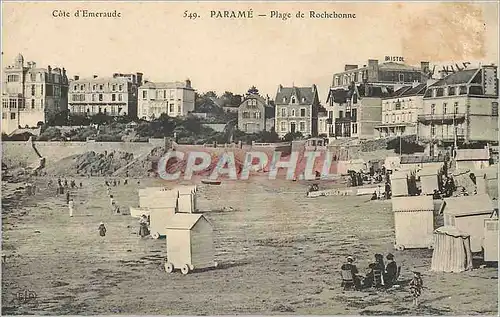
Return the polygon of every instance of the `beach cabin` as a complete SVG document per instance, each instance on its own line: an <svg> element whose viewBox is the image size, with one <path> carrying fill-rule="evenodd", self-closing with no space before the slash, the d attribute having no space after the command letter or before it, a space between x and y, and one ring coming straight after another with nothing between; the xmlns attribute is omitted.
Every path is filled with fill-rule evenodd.
<svg viewBox="0 0 500 317"><path fill-rule="evenodd" d="M431 263L431 271L440 272L462 272L472 269L472 254L470 244L470 235L452 226L444 226L434 230L434 248Z"/></svg>
<svg viewBox="0 0 500 317"><path fill-rule="evenodd" d="M173 188L173 190L153 192L150 192L145 195L139 197L139 208L147 208L151 209L156 208L166 208L170 207L175 206L179 197L179 192Z"/></svg>
<svg viewBox="0 0 500 317"><path fill-rule="evenodd" d="M492 218L484 220L484 239L483 241L484 259L485 262L498 262L499 254L499 248L498 250L499 244L498 217L492 217Z"/></svg>
<svg viewBox="0 0 500 317"><path fill-rule="evenodd" d="M489 166L490 160L490 155L489 148L487 147L483 149L457 149L456 154L455 160L458 168L464 169L477 170L485 168Z"/></svg>
<svg viewBox="0 0 500 317"><path fill-rule="evenodd" d="M396 241L395 242L395 249L400 250L415 248L431 248L433 244L434 218L434 206L432 196L410 196L408 197L394 197L391 199L394 216L395 232Z"/></svg>
<svg viewBox="0 0 500 317"><path fill-rule="evenodd" d="M175 188L179 193L179 211L177 212L184 213L193 213L197 210L196 193L196 186L180 186Z"/></svg>
<svg viewBox="0 0 500 317"><path fill-rule="evenodd" d="M143 215L149 216L151 210L150 208L130 207L129 206L129 210L130 216L131 216L135 218L139 218Z"/></svg>
<svg viewBox="0 0 500 317"><path fill-rule="evenodd" d="M175 269L180 269L183 274L188 274L190 271L217 266L217 264L214 260L215 254L212 225L202 214L188 214L176 213L170 220L166 227L167 243L167 259L165 265L166 272L171 273Z"/></svg>
<svg viewBox="0 0 500 317"><path fill-rule="evenodd" d="M401 169L416 170L422 168L433 168L437 170L442 169L446 160L446 156L444 155L433 156L423 155L406 155L401 157L400 161Z"/></svg>
<svg viewBox="0 0 500 317"><path fill-rule="evenodd" d="M421 194L426 195L432 195L434 192L434 190L439 190L439 171L436 169L432 167L425 167L420 170L417 174L420 178Z"/></svg>
<svg viewBox="0 0 500 317"><path fill-rule="evenodd" d="M404 196L408 196L408 172L406 171L393 171L390 177L392 196L393 197Z"/></svg>
<svg viewBox="0 0 500 317"><path fill-rule="evenodd" d="M484 194L480 195L446 198L445 197L441 210L444 216L444 226L454 226L458 229L469 234L470 235L471 251L474 252L481 252L484 235L484 220L489 219L493 211L493 203L488 194Z"/></svg>

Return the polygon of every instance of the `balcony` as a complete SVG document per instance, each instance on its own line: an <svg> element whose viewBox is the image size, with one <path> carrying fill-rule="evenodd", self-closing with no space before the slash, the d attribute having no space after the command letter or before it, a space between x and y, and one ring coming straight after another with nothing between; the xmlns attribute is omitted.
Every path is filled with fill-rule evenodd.
<svg viewBox="0 0 500 317"><path fill-rule="evenodd" d="M418 122L436 122L451 121L455 120L457 121L464 120L467 114L463 113L451 113L449 114L430 114L418 115Z"/></svg>

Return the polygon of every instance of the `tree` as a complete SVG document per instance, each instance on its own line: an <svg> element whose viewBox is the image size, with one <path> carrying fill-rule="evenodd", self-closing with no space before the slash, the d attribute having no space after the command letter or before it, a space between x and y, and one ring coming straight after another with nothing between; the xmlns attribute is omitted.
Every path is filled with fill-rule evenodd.
<svg viewBox="0 0 500 317"><path fill-rule="evenodd" d="M76 114L70 114L68 120L68 124L70 125L81 126L85 126L90 125L91 121L89 118L84 115Z"/></svg>
<svg viewBox="0 0 500 317"><path fill-rule="evenodd" d="M259 90L254 86L253 85L250 89L249 87L248 94L252 94L257 95L259 94Z"/></svg>
<svg viewBox="0 0 500 317"><path fill-rule="evenodd" d="M69 110L63 110L54 115L54 117L53 117L47 122L49 126L64 126L68 124L68 122Z"/></svg>
<svg viewBox="0 0 500 317"><path fill-rule="evenodd" d="M292 133L292 132L287 133L283 138L283 140L288 142L303 138L303 134L302 133L297 131L297 132Z"/></svg>
<svg viewBox="0 0 500 317"><path fill-rule="evenodd" d="M113 118L110 116L101 112L98 113L90 117L90 120L92 124L102 125L110 123L113 121Z"/></svg>
<svg viewBox="0 0 500 317"><path fill-rule="evenodd" d="M209 91L207 92L203 95L204 97L213 98L218 98L217 94L213 91Z"/></svg>
<svg viewBox="0 0 500 317"><path fill-rule="evenodd" d="M261 142L266 143L274 143L279 141L280 140L279 136L275 131L273 127L271 130L272 131L263 131L259 133L259 138Z"/></svg>

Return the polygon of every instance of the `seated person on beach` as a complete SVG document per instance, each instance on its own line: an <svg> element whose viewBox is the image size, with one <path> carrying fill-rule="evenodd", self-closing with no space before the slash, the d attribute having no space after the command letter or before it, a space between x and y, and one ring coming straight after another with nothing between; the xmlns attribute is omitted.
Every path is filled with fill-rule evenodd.
<svg viewBox="0 0 500 317"><path fill-rule="evenodd" d="M371 200L377 200L378 198L377 192L375 191L372 195Z"/></svg>
<svg viewBox="0 0 500 317"><path fill-rule="evenodd" d="M398 268L396 263L394 260L394 255L390 253L386 256L387 261L388 260L387 264L385 268L384 279L385 284L387 287L391 287L396 281L398 276L397 275Z"/></svg>
<svg viewBox="0 0 500 317"><path fill-rule="evenodd" d="M354 260L353 257L349 256L348 256L345 263L341 266L341 270L345 271L343 270L349 271L351 272L355 288L359 290L360 288L361 290L361 282L359 277L357 274L359 273L357 268L356 265L353 264Z"/></svg>

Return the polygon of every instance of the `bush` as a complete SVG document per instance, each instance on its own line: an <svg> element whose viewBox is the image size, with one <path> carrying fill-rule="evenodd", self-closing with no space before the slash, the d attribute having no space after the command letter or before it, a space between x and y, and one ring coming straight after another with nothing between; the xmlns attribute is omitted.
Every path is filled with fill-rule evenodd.
<svg viewBox="0 0 500 317"><path fill-rule="evenodd" d="M63 137L60 129L53 127L48 127L43 133L42 132L38 138L37 136L37 140L40 141L59 141L63 140Z"/></svg>

